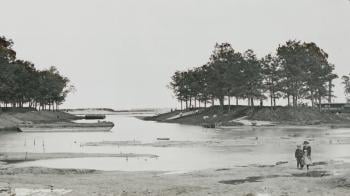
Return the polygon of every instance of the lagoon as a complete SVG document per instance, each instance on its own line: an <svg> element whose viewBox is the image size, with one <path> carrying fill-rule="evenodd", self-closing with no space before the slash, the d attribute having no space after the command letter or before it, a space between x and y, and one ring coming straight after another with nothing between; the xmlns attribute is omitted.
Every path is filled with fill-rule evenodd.
<svg viewBox="0 0 350 196"><path fill-rule="evenodd" d="M98 157L51 159L24 162L13 164L17 167L38 167L61 168L94 169L108 171L150 171L179 172L219 168L244 167L250 165L262 166L274 165L278 162L285 162L294 163L294 152L296 145L306 140L310 141L312 146L312 155L314 162L331 161L350 161L350 129L343 129L283 127L243 127L210 129L194 126L144 121L133 115L119 114L117 115L107 115L106 120L114 122L116 126L109 132L84 132L42 133L2 132L0 138L0 152L58 153L89 153L112 154L123 154L127 156L117 157ZM149 154L158 156L154 158L146 156L127 157L128 154ZM158 141L157 138L170 138L170 141Z"/></svg>

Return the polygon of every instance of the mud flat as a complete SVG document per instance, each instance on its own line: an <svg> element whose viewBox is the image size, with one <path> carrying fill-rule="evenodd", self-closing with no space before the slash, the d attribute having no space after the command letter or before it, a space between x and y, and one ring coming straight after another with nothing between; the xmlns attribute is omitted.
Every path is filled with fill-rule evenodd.
<svg viewBox="0 0 350 196"><path fill-rule="evenodd" d="M98 157L126 157L133 158L140 157L155 158L159 157L157 155L147 154L122 153L115 154L99 153L36 153L16 152L1 152L0 155L0 162L7 163L15 163L29 161L41 160L52 159L73 158L77 158Z"/></svg>
<svg viewBox="0 0 350 196"><path fill-rule="evenodd" d="M75 132L94 131L109 131L114 127L114 123L110 122L87 123L82 123L64 122L61 122L57 123L50 123L30 124L19 124L18 126L18 130L24 132Z"/></svg>
<svg viewBox="0 0 350 196"><path fill-rule="evenodd" d="M179 174L165 174L161 172L107 172L91 170L71 169L55 169L32 167L28 168L2 167L0 170L0 182L13 188L38 189L46 189L50 186L58 190L71 190L64 195L130 195L134 196L143 195L234 195L242 196L259 195L286 195L290 196L303 195L313 196L326 195L332 195L347 196L350 190L350 165L342 162L333 162L331 161L324 164L313 166L310 171L296 169L294 163L290 163L266 167L255 165L247 165L240 167L212 169Z"/></svg>

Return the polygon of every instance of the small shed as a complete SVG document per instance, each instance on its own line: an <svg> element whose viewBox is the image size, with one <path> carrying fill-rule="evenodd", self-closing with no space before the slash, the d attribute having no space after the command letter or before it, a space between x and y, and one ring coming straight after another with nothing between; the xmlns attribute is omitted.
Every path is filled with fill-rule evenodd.
<svg viewBox="0 0 350 196"><path fill-rule="evenodd" d="M346 113L350 113L350 104L344 103L323 103L319 106L321 106L321 111L330 112L335 112Z"/></svg>

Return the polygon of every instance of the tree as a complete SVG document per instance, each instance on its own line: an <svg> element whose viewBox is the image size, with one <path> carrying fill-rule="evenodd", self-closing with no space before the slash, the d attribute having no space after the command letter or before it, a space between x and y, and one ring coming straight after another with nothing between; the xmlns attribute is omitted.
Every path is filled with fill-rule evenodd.
<svg viewBox="0 0 350 196"><path fill-rule="evenodd" d="M228 98L229 109L230 111L231 102L230 104L231 96L232 96L236 98L236 105L238 105L238 98L243 97L242 93L244 88L244 64L245 60L240 52L233 52L228 58L228 65L224 74L224 80L226 81L228 88L228 93L227 91Z"/></svg>
<svg viewBox="0 0 350 196"><path fill-rule="evenodd" d="M9 63L15 60L16 56L16 52L12 49L13 43L14 42L10 39L6 39L5 37L1 36L0 37L0 64L7 63Z"/></svg>
<svg viewBox="0 0 350 196"><path fill-rule="evenodd" d="M349 96L350 94L350 74L348 75L346 75L342 76L342 81L343 79L342 83L344 86L344 92L346 96ZM347 102L349 102L349 98L347 98Z"/></svg>
<svg viewBox="0 0 350 196"><path fill-rule="evenodd" d="M276 99L280 98L282 96L279 92L281 87L279 83L280 83L281 77L282 74L280 68L281 70L280 64L281 66L280 59L276 57L275 57L270 54L269 54L262 58L261 61L262 67L262 71L264 78L264 82L265 88L269 91L269 95L271 104L271 108L272 107L276 106Z"/></svg>
<svg viewBox="0 0 350 196"><path fill-rule="evenodd" d="M29 105L27 106L37 108L38 104L43 109L45 109L47 105L49 109L56 107L64 101L68 93L72 91L75 88L69 84L69 79L61 75L55 67L52 67L47 70L41 71L37 70L34 64L28 61L16 59L16 52L12 49L13 41L9 40L4 37L0 37L0 102L7 108L9 103L14 107L24 107L24 105Z"/></svg>
<svg viewBox="0 0 350 196"><path fill-rule="evenodd" d="M209 76L209 80L210 82L209 87L209 91L211 94L213 98L217 98L219 100L221 109L223 109L225 97L225 95L228 95L232 86L231 82L227 80L227 71L231 65L231 60L235 54L235 52L229 43L224 43L220 44L216 44L213 52L210 58L208 70L206 70L212 72Z"/></svg>
<svg viewBox="0 0 350 196"><path fill-rule="evenodd" d="M304 54L300 41L287 41L285 45L279 46L277 50L277 55L280 60L281 58L282 81L283 88L282 89L286 96L288 100L288 105L290 105L290 96L292 96L292 102L293 106L297 106L298 99L303 98L303 89L305 86L306 74L305 72L306 68L304 63L306 58L303 58Z"/></svg>
<svg viewBox="0 0 350 196"><path fill-rule="evenodd" d="M188 108L188 101L191 107L193 99L195 107L203 101L205 105L211 100L213 106L216 99L219 101L222 110L224 107L225 98L228 97L229 111L231 103L231 97L248 99L248 105L254 106L254 100L259 99L261 106L266 98L265 94L268 93L272 107L276 106L276 99L283 97L288 99L288 106L292 97L292 106L297 107L299 103L305 99L309 99L314 107L315 103L319 105L323 99L328 98L329 103L331 101L333 84L332 80L338 77L334 72L334 65L328 62L328 54L312 42L309 43L297 41L288 41L283 45L279 45L276 57L270 54L259 60L253 50L247 50L243 54L235 51L229 43L216 44L208 62L205 65L184 71L177 71L173 76L169 86L173 91L178 100L182 102L186 101L186 108Z"/></svg>
<svg viewBox="0 0 350 196"><path fill-rule="evenodd" d="M309 98L313 106L316 101L319 106L323 98L328 97L328 101L332 95L331 94L332 80L338 77L334 72L334 66L328 62L328 54L312 42L309 43L297 41L287 41L285 45L279 46L276 53L281 60L283 90L289 100L290 94L293 99L293 106L298 106L298 99Z"/></svg>
<svg viewBox="0 0 350 196"><path fill-rule="evenodd" d="M261 100L265 98L262 91L263 91L263 82L262 67L255 54L253 50L248 50L243 54L244 58L244 64L242 72L243 74L244 88L242 88L242 95L247 98L248 98L248 105L253 106L254 106L254 99L259 99Z"/></svg>

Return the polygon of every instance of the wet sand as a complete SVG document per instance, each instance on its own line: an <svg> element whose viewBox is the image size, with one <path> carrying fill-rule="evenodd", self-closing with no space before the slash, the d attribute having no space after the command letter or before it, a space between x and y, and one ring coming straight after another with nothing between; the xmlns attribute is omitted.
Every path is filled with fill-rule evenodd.
<svg viewBox="0 0 350 196"><path fill-rule="evenodd" d="M42 160L51 159L75 158L100 157L122 157L135 158L140 157L151 158L155 158L159 157L157 155L147 154L122 153L115 154L99 153L36 153L14 152L7 152L3 153L4 152L0 153L0 162L10 163L14 163L30 161Z"/></svg>
<svg viewBox="0 0 350 196"><path fill-rule="evenodd" d="M221 168L198 171L180 174L166 174L159 172L106 172L91 170L67 169L27 168L18 168L2 166L0 170L0 182L5 182L11 187L17 187L33 189L41 189L48 188L51 184L54 189L63 189L72 191L65 195L143 195L244 195L312 195L316 196L323 195L348 195L350 188L350 164L339 162L328 162L313 166L309 171L296 169L294 163L290 163L278 165L249 165L232 168Z"/></svg>
<svg viewBox="0 0 350 196"><path fill-rule="evenodd" d="M12 164L0 163L0 185L3 184L14 189L44 190L52 186L54 190L68 190L69 192L63 195L121 195L125 196L158 195L170 196L175 195L222 195L255 196L278 195L288 196L307 195L313 196L326 195L333 195L346 196L350 191L350 163L332 160L315 162L309 171L297 169L295 160L281 161L274 164L263 165L259 164L236 165L231 167L207 169L182 173L174 173L155 171L140 172L106 171L101 171L90 169L54 169L39 167L16 167ZM162 141L145 144L135 141L110 141L90 143L85 144L98 146L109 145L141 145L163 147L205 146L233 150L232 146L245 144L252 139L244 138L241 144L240 139L223 141L219 140L209 142L201 141ZM58 158L103 157L107 156L112 157L154 157L154 155L140 154L127 154L71 153L30 153L31 160L53 159ZM4 153L1 158L7 157L9 163L23 160L24 153ZM232 133L223 131L221 135L225 138L229 137ZM55 193L51 195L61 195ZM50 195L46 193L42 195Z"/></svg>

